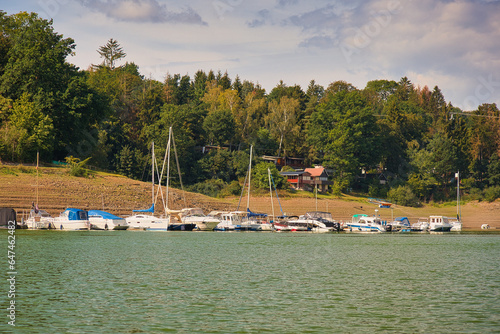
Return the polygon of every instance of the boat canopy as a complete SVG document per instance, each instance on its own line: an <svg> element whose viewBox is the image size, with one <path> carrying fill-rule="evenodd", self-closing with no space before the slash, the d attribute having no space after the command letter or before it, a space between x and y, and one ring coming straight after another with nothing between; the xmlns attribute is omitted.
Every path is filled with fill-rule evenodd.
<svg viewBox="0 0 500 334"><path fill-rule="evenodd" d="M71 208L67 208L66 210L67 218L70 220L88 220L87 211L81 210L82 209Z"/></svg>
<svg viewBox="0 0 500 334"><path fill-rule="evenodd" d="M263 213L256 213L252 212L248 207L247 209L247 217L267 217L267 214Z"/></svg>
<svg viewBox="0 0 500 334"><path fill-rule="evenodd" d="M107 212L99 210L89 210L88 213L89 217L101 217L104 219L124 219L117 216Z"/></svg>
<svg viewBox="0 0 500 334"><path fill-rule="evenodd" d="M149 209L141 210L133 210L133 212L141 212L154 213L154 202L151 207Z"/></svg>

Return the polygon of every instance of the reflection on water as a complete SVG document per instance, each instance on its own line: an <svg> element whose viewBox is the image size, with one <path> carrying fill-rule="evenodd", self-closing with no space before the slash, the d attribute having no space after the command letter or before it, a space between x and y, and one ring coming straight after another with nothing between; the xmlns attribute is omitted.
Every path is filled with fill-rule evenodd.
<svg viewBox="0 0 500 334"><path fill-rule="evenodd" d="M500 235L451 234L447 235L414 234L402 235L389 234L371 235L336 234L169 232L96 231L92 232L16 231L18 264L16 333L141 333L174 332L246 333L250 332L291 333L307 332L316 333L404 332L409 333L468 332L494 332L500 329Z"/></svg>

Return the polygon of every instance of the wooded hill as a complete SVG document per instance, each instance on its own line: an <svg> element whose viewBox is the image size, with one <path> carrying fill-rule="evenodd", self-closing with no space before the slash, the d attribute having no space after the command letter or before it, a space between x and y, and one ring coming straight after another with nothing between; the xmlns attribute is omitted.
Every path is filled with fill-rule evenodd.
<svg viewBox="0 0 500 334"><path fill-rule="evenodd" d="M35 13L6 14L0 11L0 154L2 161L35 162L37 151L45 162L62 161L69 157L83 160L89 158L88 164L137 179L148 180L151 142L155 142L157 157L163 157L167 143L169 126L173 128L184 183L192 190L211 195L238 194L248 166L249 146L254 145L256 171L268 169L258 158L263 155L303 157L306 165L322 165L332 170L333 190L335 194L352 191L365 193L372 197L387 198L405 205L414 205L431 200L439 201L456 196L455 172L460 172L462 194L470 199L493 200L500 196L500 112L495 104L483 104L476 110L464 112L446 101L439 88L417 87L406 76L397 81L383 79L370 81L363 89L333 78L329 87L323 87L312 80L307 88L280 82L269 93L255 83L217 71L196 71L193 76L167 73L165 81L161 82L140 75L140 66L128 60L118 41L111 39L97 50L104 62L90 65L87 69L78 69L67 60L76 47L74 40L53 31L52 21L42 19ZM282 188L288 186L271 164L276 183ZM223 148L203 154L201 148L207 144ZM383 174L388 183L381 184L378 177L361 177Z"/></svg>

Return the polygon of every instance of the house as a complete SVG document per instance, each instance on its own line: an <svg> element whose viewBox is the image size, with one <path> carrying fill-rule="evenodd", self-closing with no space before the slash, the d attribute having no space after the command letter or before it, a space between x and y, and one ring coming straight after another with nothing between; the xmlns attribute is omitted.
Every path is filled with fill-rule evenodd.
<svg viewBox="0 0 500 334"><path fill-rule="evenodd" d="M303 171L299 171L281 172L280 175L286 177L287 181L293 189L297 189L309 191L314 191L317 186L318 192L326 192L329 185L333 185L333 182L328 180L328 175L325 168L321 167L316 168L307 168Z"/></svg>
<svg viewBox="0 0 500 334"><path fill-rule="evenodd" d="M320 166L313 168L307 168L303 171L310 175L303 177L303 182L308 185L311 191L317 188L319 192L324 192L328 191L328 186L333 185L333 181L328 181L328 174L325 168Z"/></svg>
<svg viewBox="0 0 500 334"><path fill-rule="evenodd" d="M284 166L289 166L295 168L304 168L304 158L285 157L271 156L264 155L264 156L260 157L265 161L272 162L276 165L278 169L280 169Z"/></svg>

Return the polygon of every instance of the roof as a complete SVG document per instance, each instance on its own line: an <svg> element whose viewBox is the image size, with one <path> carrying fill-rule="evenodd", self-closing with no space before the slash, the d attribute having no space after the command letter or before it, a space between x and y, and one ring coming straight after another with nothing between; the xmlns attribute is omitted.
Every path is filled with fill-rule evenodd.
<svg viewBox="0 0 500 334"><path fill-rule="evenodd" d="M107 212L99 210L89 210L88 213L89 216L99 216L105 219L122 219L122 218Z"/></svg>
<svg viewBox="0 0 500 334"><path fill-rule="evenodd" d="M290 171L288 172L280 172L280 175L286 176L290 175L288 176L297 175L301 175L307 172L301 171Z"/></svg>
<svg viewBox="0 0 500 334"><path fill-rule="evenodd" d="M325 168L321 167L319 168L307 168L303 171L306 172L308 172L311 176L316 177L323 175L325 173L326 175L326 171Z"/></svg>

